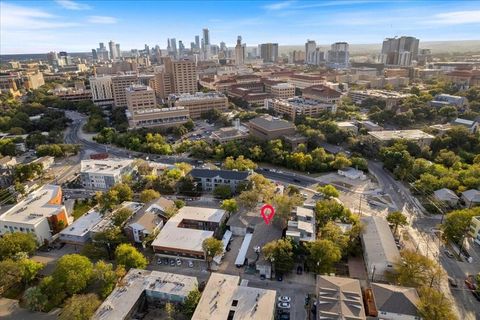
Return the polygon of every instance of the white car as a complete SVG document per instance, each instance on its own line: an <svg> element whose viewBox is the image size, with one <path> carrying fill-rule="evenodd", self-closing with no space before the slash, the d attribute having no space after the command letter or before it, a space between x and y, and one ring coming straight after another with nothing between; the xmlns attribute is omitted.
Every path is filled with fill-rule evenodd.
<svg viewBox="0 0 480 320"><path fill-rule="evenodd" d="M279 302L281 303L277 303L279 304L277 305L279 309L290 309L290 303L286 302Z"/></svg>
<svg viewBox="0 0 480 320"><path fill-rule="evenodd" d="M177 266L181 266L182 265L182 261L178 258L177 257L176 262Z"/></svg>
<svg viewBox="0 0 480 320"><path fill-rule="evenodd" d="M281 302L287 302L287 303L291 302L291 298L287 296L280 296L279 298L278 296L278 301Z"/></svg>
<svg viewBox="0 0 480 320"><path fill-rule="evenodd" d="M188 267L193 268L194 264L193 261L189 261L188 263Z"/></svg>

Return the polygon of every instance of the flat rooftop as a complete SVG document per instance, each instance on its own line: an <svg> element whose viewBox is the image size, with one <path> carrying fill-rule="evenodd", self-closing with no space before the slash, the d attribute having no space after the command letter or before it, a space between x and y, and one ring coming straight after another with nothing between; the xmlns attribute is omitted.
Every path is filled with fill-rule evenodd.
<svg viewBox="0 0 480 320"><path fill-rule="evenodd" d="M362 236L365 248L364 249L371 265L380 264L384 264L387 262L394 264L400 260L400 255L397 247L395 243L394 238L387 221L383 217L375 216L368 217L365 217L361 219L365 226Z"/></svg>
<svg viewBox="0 0 480 320"><path fill-rule="evenodd" d="M202 100L217 99L223 99L226 97L223 93L217 92L209 92L205 93L201 92L196 92L198 93L192 94L186 93L179 96L177 96L179 102L188 101Z"/></svg>
<svg viewBox="0 0 480 320"><path fill-rule="evenodd" d="M413 94L407 94L394 91L378 90L373 89L371 90L355 90L350 92L353 94L358 94L371 96L379 98L405 98L410 96Z"/></svg>
<svg viewBox="0 0 480 320"><path fill-rule="evenodd" d="M103 215L96 210L95 209L91 209L67 227L60 232L60 235L81 236L85 235L87 233L96 225L103 219Z"/></svg>
<svg viewBox="0 0 480 320"><path fill-rule="evenodd" d="M91 319L106 320L114 320L125 319L137 302L145 290L148 296L151 292L155 297L168 296L177 296L186 297L188 293L198 287L198 282L196 278L177 274L146 270L135 269L131 269L124 278L125 286L117 286L97 310Z"/></svg>
<svg viewBox="0 0 480 320"><path fill-rule="evenodd" d="M331 104L328 104L318 100L299 97L291 97L293 98L283 99L272 99L273 102L292 106L299 109L304 108L318 106L331 106Z"/></svg>
<svg viewBox="0 0 480 320"><path fill-rule="evenodd" d="M426 139L433 139L433 136L424 132L420 130L385 130L383 131L372 131L367 133L380 140L385 141L389 141L395 139L417 140Z"/></svg>
<svg viewBox="0 0 480 320"><path fill-rule="evenodd" d="M268 116L260 116L249 121L249 124L253 124L263 128L267 130L278 130L295 128L294 124L290 122L276 117Z"/></svg>
<svg viewBox="0 0 480 320"><path fill-rule="evenodd" d="M119 174L123 168L133 164L133 160L125 159L108 159L104 160L81 160L81 172L95 173L102 174Z"/></svg>
<svg viewBox="0 0 480 320"><path fill-rule="evenodd" d="M239 320L258 320L273 319L276 300L276 291L256 288L239 285L240 277L217 273L212 273L203 293L201 298L193 315L192 320L224 320L228 318L230 313L235 312L232 319Z"/></svg>
<svg viewBox="0 0 480 320"><path fill-rule="evenodd" d="M180 209L178 213L169 219L156 238L151 245L153 246L173 248L198 252L203 252L202 245L204 240L214 235L213 231L184 228L178 227L183 220L189 220L220 223L225 215L225 211L221 209L197 207L185 206Z"/></svg>
<svg viewBox="0 0 480 320"><path fill-rule="evenodd" d="M18 203L0 216L0 220L4 221L29 224L31 225L35 225L46 217L54 215L65 208L63 204L56 204L55 197L61 197L61 187L56 185L46 185L29 194L25 199Z"/></svg>

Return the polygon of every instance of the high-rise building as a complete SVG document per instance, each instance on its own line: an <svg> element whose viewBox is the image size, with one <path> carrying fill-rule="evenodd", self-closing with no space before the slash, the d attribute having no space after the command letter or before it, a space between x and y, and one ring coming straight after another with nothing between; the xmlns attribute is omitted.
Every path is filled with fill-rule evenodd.
<svg viewBox="0 0 480 320"><path fill-rule="evenodd" d="M386 38L383 42L381 55L380 60L383 64L389 65L408 66L412 65L412 61L417 61L418 57L419 39L412 37L403 36L399 38Z"/></svg>
<svg viewBox="0 0 480 320"><path fill-rule="evenodd" d="M278 43L266 43L260 45L260 56L263 60L265 62L276 62L278 58Z"/></svg>
<svg viewBox="0 0 480 320"><path fill-rule="evenodd" d="M203 31L203 36L204 44L206 45L210 45L210 41L209 32L208 28L204 28Z"/></svg>
<svg viewBox="0 0 480 320"><path fill-rule="evenodd" d="M349 64L349 47L348 43L344 42L337 42L331 45L331 50L328 51L327 59L327 63L329 67L338 69L339 68L347 68Z"/></svg>
<svg viewBox="0 0 480 320"><path fill-rule="evenodd" d="M116 54L117 58L121 58L122 54L121 56L120 44L117 43L116 46Z"/></svg>
<svg viewBox="0 0 480 320"><path fill-rule="evenodd" d="M183 57L185 51L185 47L182 41L180 39L178 43L179 49L179 57Z"/></svg>
<svg viewBox="0 0 480 320"><path fill-rule="evenodd" d="M241 36L238 36L237 39L237 43L235 49L235 64L238 65L242 65L244 64L245 56L245 46L241 44L242 39Z"/></svg>
<svg viewBox="0 0 480 320"><path fill-rule="evenodd" d="M105 61L109 59L109 53L105 46L103 42L102 42L100 43L99 44L99 48L96 50L97 58L98 61Z"/></svg>
<svg viewBox="0 0 480 320"><path fill-rule="evenodd" d="M117 53L116 48L115 42L111 41L109 42L110 58L111 59L115 59L117 58L116 51Z"/></svg>
<svg viewBox="0 0 480 320"><path fill-rule="evenodd" d="M112 77L112 87L114 102L114 107L127 107L126 92L126 88L134 84L138 84L138 77L136 73L130 73L122 75L117 75Z"/></svg>
<svg viewBox="0 0 480 320"><path fill-rule="evenodd" d="M195 45L197 49L200 49L200 39L199 35L196 35L195 38Z"/></svg>
<svg viewBox="0 0 480 320"><path fill-rule="evenodd" d="M92 59L94 62L98 61L98 58L96 49L92 49Z"/></svg>
<svg viewBox="0 0 480 320"><path fill-rule="evenodd" d="M313 40L307 40L307 41L305 44L305 54L306 64L313 64L312 61L312 57L313 53L316 49L316 42Z"/></svg>
<svg viewBox="0 0 480 320"><path fill-rule="evenodd" d="M177 47L177 43L175 38L171 38L170 40L170 44L171 54L174 58L177 58L178 56Z"/></svg>
<svg viewBox="0 0 480 320"><path fill-rule="evenodd" d="M90 85L92 96L92 100L94 104L99 106L106 105L112 105L114 100L113 99L112 80L112 76L95 76L89 78Z"/></svg>
<svg viewBox="0 0 480 320"><path fill-rule="evenodd" d="M146 44L145 43L144 48L145 53L149 58L150 54L150 49L148 45Z"/></svg>
<svg viewBox="0 0 480 320"><path fill-rule="evenodd" d="M173 76L174 84L173 89L176 94L189 93L193 94L198 91L197 80L197 71L195 62L190 60L179 60L172 63Z"/></svg>

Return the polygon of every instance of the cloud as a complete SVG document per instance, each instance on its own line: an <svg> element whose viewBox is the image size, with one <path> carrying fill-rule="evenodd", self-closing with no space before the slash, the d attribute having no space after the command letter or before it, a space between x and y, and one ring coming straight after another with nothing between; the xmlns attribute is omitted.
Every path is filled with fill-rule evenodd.
<svg viewBox="0 0 480 320"><path fill-rule="evenodd" d="M1 31L6 33L7 31L12 32L23 30L51 29L78 26L78 23L61 21L59 18L43 10L39 9L20 6L9 4L4 2L0 2L0 27Z"/></svg>
<svg viewBox="0 0 480 320"><path fill-rule="evenodd" d="M473 10L471 11L458 11L443 13L436 14L433 19L426 21L427 23L438 24L445 24L450 25L463 24L480 23L480 10Z"/></svg>
<svg viewBox="0 0 480 320"><path fill-rule="evenodd" d="M267 10L273 11L285 9L289 7L296 2L294 1L282 1L284 2L279 2L266 5L263 8Z"/></svg>
<svg viewBox="0 0 480 320"><path fill-rule="evenodd" d="M81 3L71 0L55 0L56 3L62 7L69 10L88 10L92 8L88 5L83 3Z"/></svg>
<svg viewBox="0 0 480 320"><path fill-rule="evenodd" d="M117 19L113 17L107 16L89 16L87 20L89 23L98 24L113 24L117 23Z"/></svg>

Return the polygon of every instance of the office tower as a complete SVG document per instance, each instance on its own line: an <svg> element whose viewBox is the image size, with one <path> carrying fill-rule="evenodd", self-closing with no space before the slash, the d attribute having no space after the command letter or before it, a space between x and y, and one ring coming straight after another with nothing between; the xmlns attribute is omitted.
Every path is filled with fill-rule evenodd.
<svg viewBox="0 0 480 320"><path fill-rule="evenodd" d="M111 41L109 43L110 59L115 59L117 58L116 53L116 47L115 42Z"/></svg>
<svg viewBox="0 0 480 320"><path fill-rule="evenodd" d="M89 78L90 87L92 95L92 100L94 104L100 106L105 105L109 105L113 104L112 76L105 76L95 76Z"/></svg>
<svg viewBox="0 0 480 320"><path fill-rule="evenodd" d="M192 53L195 51L196 47L195 42L191 42L190 45L190 49Z"/></svg>
<svg viewBox="0 0 480 320"><path fill-rule="evenodd" d="M71 65L72 64L72 60L70 56L69 56L67 52L61 51L60 51L58 55L58 65L61 66Z"/></svg>
<svg viewBox="0 0 480 320"><path fill-rule="evenodd" d="M49 52L47 55L47 59L50 65L54 66L58 66L58 56L57 52Z"/></svg>
<svg viewBox="0 0 480 320"><path fill-rule="evenodd" d="M265 62L276 62L278 58L278 43L266 43L260 45L260 56L263 60Z"/></svg>
<svg viewBox="0 0 480 320"><path fill-rule="evenodd" d="M99 48L96 50L97 58L98 61L104 61L109 59L109 53L105 46L103 42L102 42L100 43L99 44Z"/></svg>
<svg viewBox="0 0 480 320"><path fill-rule="evenodd" d="M132 114L138 111L146 109L151 109L156 108L156 100L154 90L148 86L139 84L135 84L125 88L126 92L126 97L127 105L128 109Z"/></svg>
<svg viewBox="0 0 480 320"><path fill-rule="evenodd" d="M294 50L292 54L292 62L297 63L305 62L306 58L306 56L305 52L297 50Z"/></svg>
<svg viewBox="0 0 480 320"><path fill-rule="evenodd" d="M127 107L126 92L126 88L134 84L138 84L138 78L136 73L128 73L130 74L118 75L112 77L112 87L114 102L114 107Z"/></svg>
<svg viewBox="0 0 480 320"><path fill-rule="evenodd" d="M347 68L349 64L349 47L348 43L344 42L337 42L331 45L331 50L328 51L327 60L327 65L332 68Z"/></svg>
<svg viewBox="0 0 480 320"><path fill-rule="evenodd" d="M313 40L307 40L307 41L305 44L305 59L307 64L313 64L312 61L312 57L313 53L316 49L316 42Z"/></svg>
<svg viewBox="0 0 480 320"><path fill-rule="evenodd" d="M235 47L235 64L238 65L242 65L244 64L245 56L245 46L243 46L241 42L242 40L241 36L238 36L237 39L237 43Z"/></svg>
<svg viewBox="0 0 480 320"><path fill-rule="evenodd" d="M97 51L94 49L92 49L92 60L94 61L98 61Z"/></svg>
<svg viewBox="0 0 480 320"><path fill-rule="evenodd" d="M180 39L178 43L179 49L179 57L183 57L185 50L185 46L184 46L182 41Z"/></svg>
<svg viewBox="0 0 480 320"><path fill-rule="evenodd" d="M196 35L195 38L195 45L197 49L200 49L200 39L199 35Z"/></svg>
<svg viewBox="0 0 480 320"><path fill-rule="evenodd" d="M146 44L145 43L144 48L145 54L149 57L151 53L150 54L150 49L148 45Z"/></svg>
<svg viewBox="0 0 480 320"><path fill-rule="evenodd" d="M209 32L208 28L204 28L203 31L203 40L205 45L210 45L210 41Z"/></svg>
<svg viewBox="0 0 480 320"><path fill-rule="evenodd" d="M171 38L170 40L170 44L171 54L174 58L177 58L178 57L177 52L178 54L177 49L177 45L176 40L175 38Z"/></svg>
<svg viewBox="0 0 480 320"><path fill-rule="evenodd" d="M174 87L174 91L176 94L189 93L193 94L198 91L197 80L197 74L196 65L194 61L188 60L180 60L172 63L173 71Z"/></svg>
<svg viewBox="0 0 480 320"><path fill-rule="evenodd" d="M116 54L117 58L121 58L122 54L121 56L120 44L117 43L116 46Z"/></svg>
<svg viewBox="0 0 480 320"><path fill-rule="evenodd" d="M309 64L312 65L321 65L325 63L325 53L318 48L317 48L312 52L310 52L310 60Z"/></svg>
<svg viewBox="0 0 480 320"><path fill-rule="evenodd" d="M383 41L382 50L380 58L381 62L387 65L408 66L412 65L412 61L418 61L418 56L419 40L413 37L403 36L399 38L387 38Z"/></svg>

